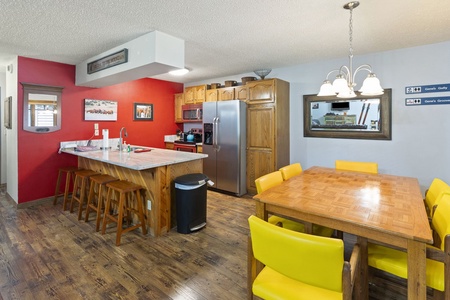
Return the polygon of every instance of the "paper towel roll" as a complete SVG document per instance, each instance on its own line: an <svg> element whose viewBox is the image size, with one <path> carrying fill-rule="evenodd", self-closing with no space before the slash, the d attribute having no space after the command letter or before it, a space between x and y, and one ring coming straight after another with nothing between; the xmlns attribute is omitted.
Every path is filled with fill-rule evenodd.
<svg viewBox="0 0 450 300"><path fill-rule="evenodd" d="M103 140L103 148L104 150L108 150L109 148L109 131L108 129L104 129L102 130Z"/></svg>

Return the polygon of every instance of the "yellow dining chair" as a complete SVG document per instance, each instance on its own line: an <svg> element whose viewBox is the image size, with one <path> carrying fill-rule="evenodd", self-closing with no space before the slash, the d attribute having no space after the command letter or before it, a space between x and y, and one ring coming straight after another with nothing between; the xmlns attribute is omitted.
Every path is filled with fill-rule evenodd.
<svg viewBox="0 0 450 300"><path fill-rule="evenodd" d="M450 195L445 194L442 198L434 213L432 220L432 225L435 243L434 246L427 246L426 275L426 285L434 289L434 299L448 299L450 295L450 278L445 276L450 276ZM407 278L407 253L403 251L376 244L369 243L368 250L368 262L369 266L379 269L405 279Z"/></svg>
<svg viewBox="0 0 450 300"><path fill-rule="evenodd" d="M283 179L281 171L275 171L268 174L262 176L256 179L255 182L258 194L282 183ZM277 225L279 224L284 228L300 232L305 232L305 226L303 223L297 222L284 218L277 216L270 216L268 220L269 223ZM318 235L330 237L334 234L334 230L329 228L313 224L313 234Z"/></svg>
<svg viewBox="0 0 450 300"><path fill-rule="evenodd" d="M283 167L278 170L281 171L283 179L283 180L287 180L292 177L301 174L302 170L300 163L295 163Z"/></svg>
<svg viewBox="0 0 450 300"><path fill-rule="evenodd" d="M255 216L249 216L250 233L248 249L248 299L253 299L253 295L265 299L294 299L298 300L309 299L336 299L343 300L352 299L352 294L355 277L358 272L360 257L359 245L355 245L349 262L344 261L344 242L338 239L316 236L287 230L269 223ZM257 262L263 263L264 267L258 272Z"/></svg>
<svg viewBox="0 0 450 300"><path fill-rule="evenodd" d="M427 211L429 218L431 218L441 198L444 193L450 193L450 187L447 183L442 180L438 178L434 178L428 189L425 193L425 196L424 200Z"/></svg>
<svg viewBox="0 0 450 300"><path fill-rule="evenodd" d="M352 161L336 160L335 163L335 168L338 170L343 170L361 172L376 174L378 173L378 164L373 162L358 162Z"/></svg>

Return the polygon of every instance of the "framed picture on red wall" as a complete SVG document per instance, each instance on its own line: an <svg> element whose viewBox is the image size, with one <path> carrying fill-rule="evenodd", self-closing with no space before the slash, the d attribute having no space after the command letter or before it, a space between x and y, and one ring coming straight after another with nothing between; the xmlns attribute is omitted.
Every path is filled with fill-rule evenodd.
<svg viewBox="0 0 450 300"><path fill-rule="evenodd" d="M133 118L135 120L140 120L153 121L153 104L145 103L134 103Z"/></svg>
<svg viewBox="0 0 450 300"><path fill-rule="evenodd" d="M117 117L118 105L117 101L109 100L85 99L84 106L84 121L117 121Z"/></svg>

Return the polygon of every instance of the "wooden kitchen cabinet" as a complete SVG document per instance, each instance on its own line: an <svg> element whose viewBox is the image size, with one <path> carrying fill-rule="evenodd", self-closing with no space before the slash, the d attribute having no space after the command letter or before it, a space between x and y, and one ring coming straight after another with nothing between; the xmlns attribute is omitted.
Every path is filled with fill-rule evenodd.
<svg viewBox="0 0 450 300"><path fill-rule="evenodd" d="M234 87L224 87L226 88L222 88L218 89L218 101L234 100L235 99L234 97L235 93L234 92Z"/></svg>
<svg viewBox="0 0 450 300"><path fill-rule="evenodd" d="M248 90L246 85L242 85L244 86L238 86L234 87L235 99L242 100L242 101L246 101L247 100L247 96Z"/></svg>
<svg viewBox="0 0 450 300"><path fill-rule="evenodd" d="M180 123L183 122L182 113L182 106L184 103L184 94L182 93L178 93L180 94L175 94L175 100L174 98L175 103L174 107L175 111L175 121L176 123Z"/></svg>
<svg viewBox="0 0 450 300"><path fill-rule="evenodd" d="M172 142L165 142L165 148L168 149L173 150L174 148L174 143Z"/></svg>
<svg viewBox="0 0 450 300"><path fill-rule="evenodd" d="M247 107L247 189L249 194L256 194L256 187L254 181L261 176L277 170L282 167L290 163L289 122L289 83L279 79L268 79L264 80L252 81L246 85L248 90Z"/></svg>
<svg viewBox="0 0 450 300"><path fill-rule="evenodd" d="M206 92L210 86L205 84L205 85L194 86L188 87L185 88L184 97L185 104L191 104L202 103L205 101L206 97Z"/></svg>
<svg viewBox="0 0 450 300"><path fill-rule="evenodd" d="M210 102L217 101L218 99L218 89L211 89L206 91L205 102Z"/></svg>
<svg viewBox="0 0 450 300"><path fill-rule="evenodd" d="M248 92L248 99L247 97L248 104L269 103L273 103L276 101L275 92L275 85L276 79L271 79L267 80L260 80L252 81L246 84Z"/></svg>

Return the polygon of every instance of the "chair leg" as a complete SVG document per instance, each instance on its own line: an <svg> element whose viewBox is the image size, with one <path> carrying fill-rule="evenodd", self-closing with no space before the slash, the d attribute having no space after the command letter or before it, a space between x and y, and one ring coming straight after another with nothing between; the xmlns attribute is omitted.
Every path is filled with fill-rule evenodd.
<svg viewBox="0 0 450 300"><path fill-rule="evenodd" d="M98 189L97 209L96 220L96 232L98 232L100 227L101 216L103 208L103 193L104 193L103 189L103 185L100 185Z"/></svg>
<svg viewBox="0 0 450 300"><path fill-rule="evenodd" d="M70 183L71 179L73 182L75 174L71 172L68 172L66 176L66 180L65 187L63 203L63 211L67 210L66 209L67 203L68 203Z"/></svg>
<svg viewBox="0 0 450 300"><path fill-rule="evenodd" d="M433 300L442 300L446 299L446 295L448 292L446 291L442 292L438 290L433 290Z"/></svg>
<svg viewBox="0 0 450 300"><path fill-rule="evenodd" d="M71 199L70 206L70 213L73 213L73 211L74 197L76 197L78 192L79 187L81 178L77 176L75 176L74 182L74 186ZM81 194L81 191L80 192Z"/></svg>
<svg viewBox="0 0 450 300"><path fill-rule="evenodd" d="M58 196L59 196L60 192L60 182L61 176L62 171L60 170L59 169L58 174L57 181L55 190L55 194L54 198L53 205L56 205Z"/></svg>
<svg viewBox="0 0 450 300"><path fill-rule="evenodd" d="M90 210L90 204L94 202L95 194L95 183L91 182L90 188L89 190L89 194L87 198L87 201L85 215L85 222L88 222Z"/></svg>
<svg viewBox="0 0 450 300"><path fill-rule="evenodd" d="M105 207L105 211L102 224L102 229L101 233L102 235L105 234L106 229L107 219L109 218L110 214L109 212L111 204L111 193L114 191L110 188L109 187L107 194L106 204Z"/></svg>
<svg viewBox="0 0 450 300"><path fill-rule="evenodd" d="M142 232L145 236L147 233L147 231L145 222L145 218L144 214L143 205L141 197L141 191L139 190L137 191L136 192L137 204L138 208L138 212L142 228Z"/></svg>
<svg viewBox="0 0 450 300"><path fill-rule="evenodd" d="M85 191L87 183L87 181L90 179L88 178L83 178L81 186L80 195L79 200L80 200L78 212L78 220L81 220L82 216L82 213L85 196L86 192Z"/></svg>
<svg viewBox="0 0 450 300"><path fill-rule="evenodd" d="M120 193L119 207L117 225L116 244L117 247L118 245L119 247L121 238L123 227L123 215L125 207L125 195L124 193Z"/></svg>

